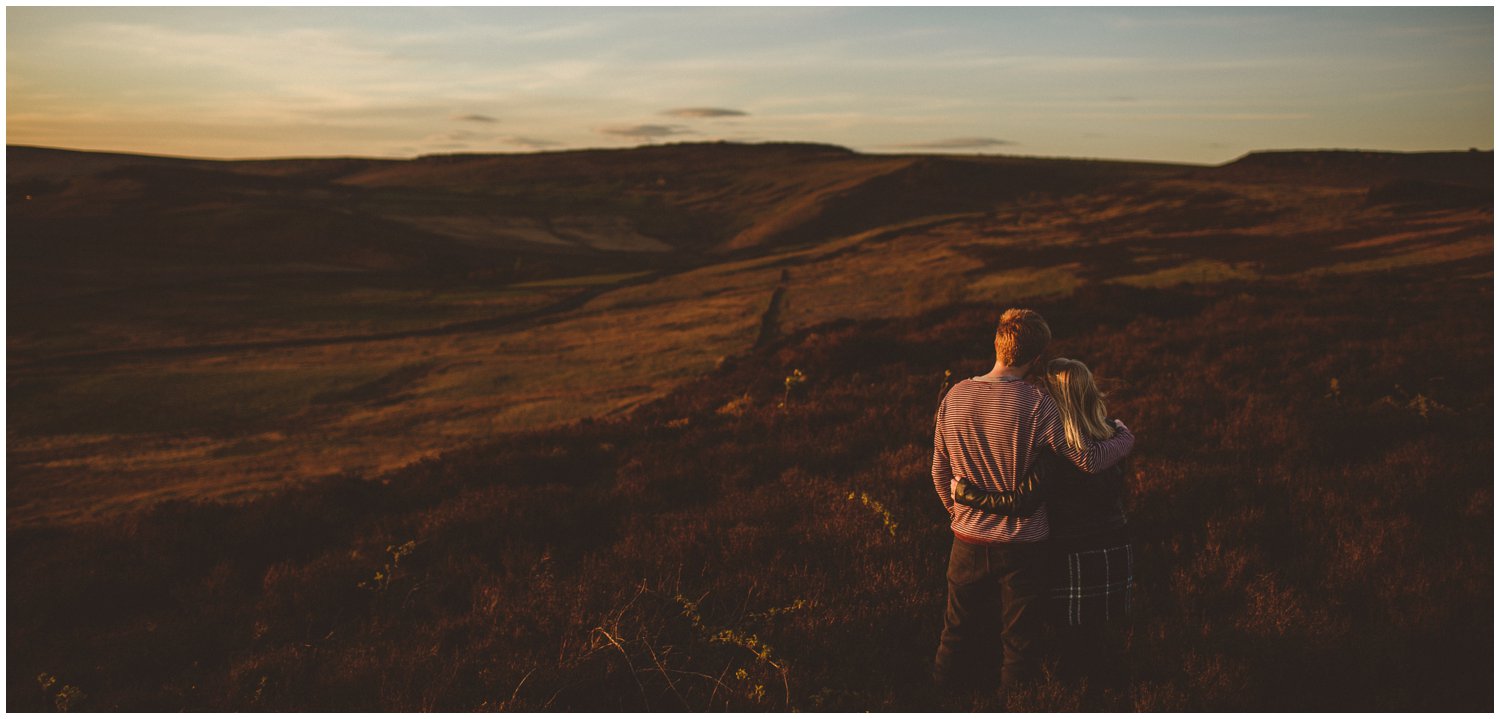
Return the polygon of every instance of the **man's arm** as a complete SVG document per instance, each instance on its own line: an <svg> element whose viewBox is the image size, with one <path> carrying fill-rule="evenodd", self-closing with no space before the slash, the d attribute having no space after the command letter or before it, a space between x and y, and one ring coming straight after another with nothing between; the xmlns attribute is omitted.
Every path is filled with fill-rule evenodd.
<svg viewBox="0 0 1500 719"><path fill-rule="evenodd" d="M1043 454L1037 457L1032 470L1013 491L988 491L971 484L964 478L959 478L954 484L953 500L957 503L984 511L1012 517L1028 517L1035 513L1045 501L1047 481L1055 470L1049 455Z"/></svg>
<svg viewBox="0 0 1500 719"><path fill-rule="evenodd" d="M953 500L951 494L951 486L953 478L953 474L946 447L943 440L942 433L947 398L945 396L936 415L933 444L934 448L931 472L938 496L951 516L953 512Z"/></svg>
<svg viewBox="0 0 1500 719"><path fill-rule="evenodd" d="M1039 433L1042 443L1058 455L1089 474L1098 473L1118 462L1131 452L1135 440L1134 436L1124 424L1116 421L1116 432L1113 437L1103 440L1086 440L1086 448L1081 451L1068 443L1056 405L1050 396L1044 396L1039 411Z"/></svg>

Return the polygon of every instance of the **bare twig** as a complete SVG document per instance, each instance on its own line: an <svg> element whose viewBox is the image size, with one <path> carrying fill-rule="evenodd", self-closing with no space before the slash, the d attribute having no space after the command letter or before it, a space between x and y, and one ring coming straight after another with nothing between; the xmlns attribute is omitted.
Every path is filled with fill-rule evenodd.
<svg viewBox="0 0 1500 719"><path fill-rule="evenodd" d="M647 642L643 636L642 643L646 648L658 670L660 671L668 686L681 703L684 709L688 711L692 709L687 701L678 690L671 678L667 668L663 665L648 641Z"/></svg>
<svg viewBox="0 0 1500 719"><path fill-rule="evenodd" d="M520 689L531 675L535 672L536 668L534 667L526 673L518 683L509 699L502 703L500 708L503 710L509 709L517 696Z"/></svg>
<svg viewBox="0 0 1500 719"><path fill-rule="evenodd" d="M783 681L784 689L784 706L790 711L790 694L788 678L788 670L784 667L778 667Z"/></svg>
<svg viewBox="0 0 1500 719"><path fill-rule="evenodd" d="M700 675L712 680L716 685L708 700L708 709L712 710L712 704L713 700L720 688L730 691L728 686L722 680L729 670L733 665L733 660L727 664L725 668L721 673L717 679L705 674Z"/></svg>
<svg viewBox="0 0 1500 719"><path fill-rule="evenodd" d="M643 580L639 586L636 594L624 605L615 613L612 625L617 627L625 612L643 595L646 590L646 582Z"/></svg>
<svg viewBox="0 0 1500 719"><path fill-rule="evenodd" d="M736 623L745 619L749 603L758 584L758 580L752 578L752 585L748 588L746 596L742 603L738 618Z"/></svg>
<svg viewBox="0 0 1500 719"><path fill-rule="evenodd" d="M651 711L650 704L643 687L636 675L637 671L633 665L628 653L617 639L602 627L597 627L593 630L604 636L623 656L631 672L632 680L636 683L642 699L645 705L647 711Z"/></svg>

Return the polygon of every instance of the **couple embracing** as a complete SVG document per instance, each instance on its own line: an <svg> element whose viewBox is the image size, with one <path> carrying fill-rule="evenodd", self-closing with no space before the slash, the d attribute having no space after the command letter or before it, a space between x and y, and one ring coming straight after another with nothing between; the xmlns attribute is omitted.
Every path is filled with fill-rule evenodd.
<svg viewBox="0 0 1500 719"><path fill-rule="evenodd" d="M1122 504L1123 475L1118 463L1133 449L1134 437L1122 422L1107 420L1101 396L1084 364L1063 358L1041 361L1052 332L1041 316L1032 310L1010 309L1002 315L994 340L996 363L990 373L957 383L944 397L936 417L932 473L937 493L950 514L954 537L947 571L948 593L944 627L934 666L934 679L945 688L983 688L998 673L1007 688L1036 679L1045 648L1040 645L1047 621L1055 621L1066 644L1064 659L1081 660L1102 650L1091 638L1100 626L1122 618L1129 605L1131 557ZM1027 377L1035 371L1043 380L1034 383Z"/></svg>

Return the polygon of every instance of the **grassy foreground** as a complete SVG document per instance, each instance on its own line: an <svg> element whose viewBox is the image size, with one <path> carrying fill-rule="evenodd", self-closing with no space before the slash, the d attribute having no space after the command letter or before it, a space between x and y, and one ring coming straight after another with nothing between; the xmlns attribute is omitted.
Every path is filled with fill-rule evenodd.
<svg viewBox="0 0 1500 719"><path fill-rule="evenodd" d="M15 529L9 533L8 710L751 710L1489 710L1493 708L1492 282L1410 272L1176 289L1089 286L1066 299L1037 302L1057 336L1052 353L1086 360L1106 383L1111 409L1138 433L1128 509L1139 534L1135 623L1114 639L1130 658L1111 677L1052 683L1026 695L946 697L929 688L925 672L940 632L948 529L928 476L933 412L946 382L987 370L995 306L960 305L912 319L821 325L736 361L621 420L508 436L373 480L350 475L235 506L170 502L150 512L73 527Z"/></svg>

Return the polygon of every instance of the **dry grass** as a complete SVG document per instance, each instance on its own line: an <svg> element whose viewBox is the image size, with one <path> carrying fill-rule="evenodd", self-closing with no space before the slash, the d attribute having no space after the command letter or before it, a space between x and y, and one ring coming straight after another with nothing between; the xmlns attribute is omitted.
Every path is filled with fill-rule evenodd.
<svg viewBox="0 0 1500 719"><path fill-rule="evenodd" d="M1148 288L1169 287L1185 283L1216 283L1234 280L1249 280L1258 278L1255 263L1229 263L1213 260L1193 260L1180 265L1148 273L1121 277L1113 281L1130 286Z"/></svg>
<svg viewBox="0 0 1500 719"><path fill-rule="evenodd" d="M23 354L47 347L86 348L299 336L329 331L405 328L521 311L579 292L625 283L576 308L529 326L445 336L139 361L105 368L13 367L11 371L11 525L71 519L141 506L161 496L237 497L339 472L380 473L505 432L558 425L589 417L616 416L667 393L754 345L774 290L784 288L773 329L783 335L829 322L915 316L960 301L1007 303L1021 297L1064 297L1100 281L1150 287L1451 265L1478 266L1492 254L1491 212L1464 208L1411 214L1349 203L1352 192L1160 181L1105 193L1039 200L1021 207L934 215L759 256L718 262L646 282L638 272L590 275L496 287L481 283L446 289L331 285L325 293L294 285L258 304L245 287L208 295L198 304L172 293L120 307L84 328L65 323L46 337L21 330L12 349ZM17 327L34 327L47 318L25 311ZM281 431L284 441L256 439L269 431ZM73 489L66 498L54 492L60 481Z"/></svg>
<svg viewBox="0 0 1500 719"><path fill-rule="evenodd" d="M16 302L9 337L12 352L27 358L45 358L77 352L175 347L343 336L404 331L521 313L548 306L571 294L569 287L584 282L457 288L383 286L364 279L307 278L294 280L226 283L222 286L173 286Z"/></svg>
<svg viewBox="0 0 1500 719"><path fill-rule="evenodd" d="M1488 282L1457 282L1445 271L1161 290L1098 286L1037 304L1057 333L1056 353L1085 359L1112 387L1112 407L1141 437L1133 462L1128 512L1139 533L1137 617L1114 641L1129 659L1087 683L1059 680L1011 698L940 696L925 681L940 626L947 525L928 478L932 410L946 369L962 377L986 368L993 306L962 305L910 319L822 325L735 360L623 419L506 436L380 477L332 479L234 506L172 502L145 513L71 527L11 530L9 603L8 710L52 707L63 684L80 691L71 708L101 710L1004 710L1488 710L1492 696L1490 622L1492 608L1491 347ZM807 377L779 409L792 367ZM59 678L50 690L38 688L38 673Z"/></svg>
<svg viewBox="0 0 1500 719"><path fill-rule="evenodd" d="M12 171L86 175L13 212L8 454L8 710L1154 710L1492 710L1492 210L1477 193L1433 201L1428 184L1365 189L1359 163L1434 174L1454 157L1256 156L1222 169L1002 158L860 157L837 148L712 146L411 161L150 162L15 150ZM941 621L947 526L928 479L932 409L949 381L987 369L996 306L1034 303L1053 323L1057 353L1085 359L1109 385L1112 406L1142 437L1132 464L1130 514L1139 532L1137 618L1107 644L1129 660L1086 683L1059 680L1010 697L938 695L925 680ZM48 364L51 354L408 329L530 311L571 296L570 308L509 328L387 340ZM496 216L527 232L544 215L587 242L630 228L684 251L680 256L526 254L485 233ZM390 218L459 218L419 238ZM196 209L158 221L152 213L190 200ZM212 247L188 239L228 227ZM120 255L137 241L160 256ZM598 217L569 227L582 206Z"/></svg>

